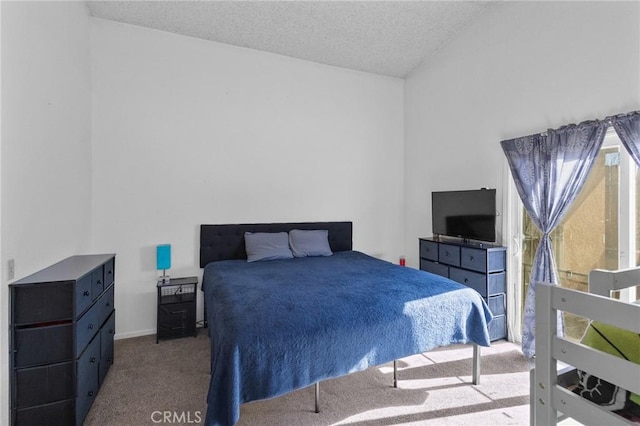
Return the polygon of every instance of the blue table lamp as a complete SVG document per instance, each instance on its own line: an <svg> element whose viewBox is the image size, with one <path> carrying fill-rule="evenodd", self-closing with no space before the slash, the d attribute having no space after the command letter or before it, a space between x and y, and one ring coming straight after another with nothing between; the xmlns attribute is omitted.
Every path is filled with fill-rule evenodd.
<svg viewBox="0 0 640 426"><path fill-rule="evenodd" d="M163 270L163 273L161 279L164 282L168 282L170 277L166 274L166 270L171 268L171 244L162 244L157 246L156 255L157 253L157 270Z"/></svg>

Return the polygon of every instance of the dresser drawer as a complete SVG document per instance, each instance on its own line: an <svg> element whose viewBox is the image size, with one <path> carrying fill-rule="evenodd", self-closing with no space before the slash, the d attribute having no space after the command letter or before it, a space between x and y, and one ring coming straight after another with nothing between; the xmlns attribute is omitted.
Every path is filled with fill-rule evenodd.
<svg viewBox="0 0 640 426"><path fill-rule="evenodd" d="M445 277L449 277L449 266L439 263L428 261L429 260L420 259L420 269L424 271L428 272Z"/></svg>
<svg viewBox="0 0 640 426"><path fill-rule="evenodd" d="M91 275L92 283L92 299L94 300L101 295L104 290L104 265L97 268L93 271Z"/></svg>
<svg viewBox="0 0 640 426"><path fill-rule="evenodd" d="M507 331L506 316L498 316L493 318L493 319L489 325L489 332L491 341L501 339L505 339L507 336Z"/></svg>
<svg viewBox="0 0 640 426"><path fill-rule="evenodd" d="M461 260L460 267L484 273L487 272L487 251L485 250L462 247L461 250Z"/></svg>
<svg viewBox="0 0 640 426"><path fill-rule="evenodd" d="M54 321L69 320L73 319L73 293L74 291L73 282L67 282L63 283L47 283L39 285L16 287L12 289L12 302L14 305L14 325L32 324L37 323Z"/></svg>
<svg viewBox="0 0 640 426"><path fill-rule="evenodd" d="M419 244L420 258L422 258L434 261L438 261L438 243L429 241L420 240Z"/></svg>
<svg viewBox="0 0 640 426"><path fill-rule="evenodd" d="M506 276L505 272L496 273L488 274L488 296L495 295L506 292Z"/></svg>
<svg viewBox="0 0 640 426"><path fill-rule="evenodd" d="M16 373L16 386L15 405L19 408L24 408L74 398L74 363L70 361L65 363L53 364L40 367L20 369Z"/></svg>
<svg viewBox="0 0 640 426"><path fill-rule="evenodd" d="M83 354L78 360L77 365L77 383L76 416L79 425L82 423L98 391L99 374L100 340L99 336L92 340Z"/></svg>
<svg viewBox="0 0 640 426"><path fill-rule="evenodd" d="M74 425L74 420L73 399L62 401L55 403L38 406L30 408L16 410L15 418L15 422L22 426L62 425Z"/></svg>
<svg viewBox="0 0 640 426"><path fill-rule="evenodd" d="M487 276L479 273L461 269L457 268L450 268L449 273L449 277L453 280L474 289L483 297L487 298Z"/></svg>
<svg viewBox="0 0 640 426"><path fill-rule="evenodd" d="M92 274L87 274L87 275L79 279L76 283L75 298L76 302L76 317L83 313L85 309L89 307L93 300L92 293Z"/></svg>
<svg viewBox="0 0 640 426"><path fill-rule="evenodd" d="M98 323L102 325L111 314L114 310L114 286L110 287L96 303L100 311Z"/></svg>
<svg viewBox="0 0 640 426"><path fill-rule="evenodd" d="M76 351L75 356L78 357L84 350L87 345L99 331L100 307L96 304L77 321L76 330Z"/></svg>
<svg viewBox="0 0 640 426"><path fill-rule="evenodd" d="M73 352L73 323L34 328L19 329L15 331L14 349L15 353L15 367L24 367L33 366L46 363L54 363L68 361L74 359Z"/></svg>
<svg viewBox="0 0 640 426"><path fill-rule="evenodd" d="M460 247L446 244L439 244L438 249L438 262L454 266L460 266Z"/></svg>
<svg viewBox="0 0 640 426"><path fill-rule="evenodd" d="M114 345L115 323L115 310L101 329L100 334L100 338L101 342L100 347L101 349L100 354L99 377L99 383L101 386L107 373L114 360Z"/></svg>
<svg viewBox="0 0 640 426"><path fill-rule="evenodd" d="M116 260L112 259L110 260L104 264L104 284L105 288L112 284L114 282L115 276L115 261Z"/></svg>
<svg viewBox="0 0 640 426"><path fill-rule="evenodd" d="M506 303L504 294L499 294L495 296L490 296L488 299L488 306L491 312L495 316L500 315L504 315L506 312Z"/></svg>

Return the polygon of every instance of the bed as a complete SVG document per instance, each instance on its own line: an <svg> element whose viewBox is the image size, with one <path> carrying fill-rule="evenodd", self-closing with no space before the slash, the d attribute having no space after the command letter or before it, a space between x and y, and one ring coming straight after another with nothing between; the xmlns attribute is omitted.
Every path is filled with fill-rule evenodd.
<svg viewBox="0 0 640 426"><path fill-rule="evenodd" d="M205 296L206 315L211 341L211 379L207 400L208 406L205 424L210 425L233 425L238 421L241 403L278 396L309 385L316 385L316 411L318 411L318 382L453 343L474 343L474 381L479 380L479 353L477 345L490 346L488 324L491 320L491 313L478 293L451 280L411 268L404 268L352 250L352 224L348 222L201 225L200 265L204 268L202 286ZM244 245L244 232L287 232L296 229L309 230L326 229L333 255L247 263Z"/></svg>
<svg viewBox="0 0 640 426"><path fill-rule="evenodd" d="M589 275L589 293L566 289L543 283L536 285L536 348L535 367L532 371L531 402L531 425L555 425L558 421L568 417L587 425L637 425L640 417L636 417L638 407L630 400L640 394L640 304L626 303L610 298L610 292L640 285L640 268L619 271L594 270ZM581 342L576 342L557 336L557 311L569 312L591 320ZM606 394L607 387L616 393Z"/></svg>

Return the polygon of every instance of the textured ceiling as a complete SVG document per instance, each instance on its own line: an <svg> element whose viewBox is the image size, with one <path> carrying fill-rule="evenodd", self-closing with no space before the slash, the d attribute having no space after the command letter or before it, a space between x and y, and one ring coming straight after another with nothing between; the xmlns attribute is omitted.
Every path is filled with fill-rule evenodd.
<svg viewBox="0 0 640 426"><path fill-rule="evenodd" d="M462 29L494 3L485 1L201 1L104 1L89 0L87 3L92 16L252 49L260 50L330 65L389 76L403 78L419 64L428 59Z"/></svg>

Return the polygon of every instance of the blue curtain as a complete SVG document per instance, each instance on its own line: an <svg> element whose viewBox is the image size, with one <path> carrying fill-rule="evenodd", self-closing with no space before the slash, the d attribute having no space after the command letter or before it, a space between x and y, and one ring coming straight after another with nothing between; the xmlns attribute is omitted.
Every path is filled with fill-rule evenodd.
<svg viewBox="0 0 640 426"><path fill-rule="evenodd" d="M640 167L640 111L636 111L630 113L609 118L610 119L615 130L623 144L637 165Z"/></svg>
<svg viewBox="0 0 640 426"><path fill-rule="evenodd" d="M532 358L535 354L535 286L537 282L548 282L558 285L557 270L551 244L550 234L561 220L577 196L585 182L603 141L607 126L604 121L592 121L568 126L542 134L502 141L501 145L506 155L517 190L526 210L534 223L542 233L542 238L535 254L529 285L525 300L522 342L522 349L525 356ZM561 316L558 317L559 333L563 329Z"/></svg>

